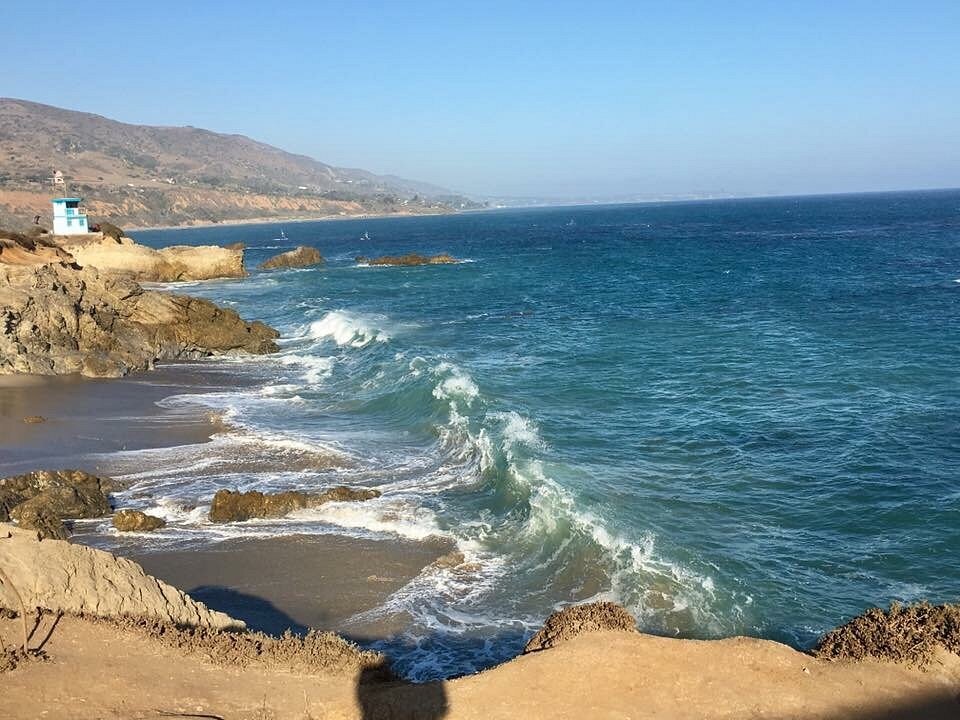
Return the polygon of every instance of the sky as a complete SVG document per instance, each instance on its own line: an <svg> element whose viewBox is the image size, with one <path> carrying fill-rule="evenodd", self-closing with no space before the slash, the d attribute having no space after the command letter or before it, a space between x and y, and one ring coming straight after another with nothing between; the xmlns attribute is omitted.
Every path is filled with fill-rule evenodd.
<svg viewBox="0 0 960 720"><path fill-rule="evenodd" d="M391 173L482 196L600 199L673 196L802 194L960 186L960 0L841 0L564 2L326 2L315 0L114 2L3 0L0 6L4 51L0 69L0 95L82 110L137 124L188 125L248 136L335 165Z"/></svg>

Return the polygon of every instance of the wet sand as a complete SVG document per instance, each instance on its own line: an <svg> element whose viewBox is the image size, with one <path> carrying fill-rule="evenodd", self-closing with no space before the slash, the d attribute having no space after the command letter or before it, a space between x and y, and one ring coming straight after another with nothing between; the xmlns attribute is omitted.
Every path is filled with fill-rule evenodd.
<svg viewBox="0 0 960 720"><path fill-rule="evenodd" d="M45 377L31 376L0 376L0 475L9 475L40 468L51 469L80 466L89 471L97 471L96 463L84 462L88 456L112 451L171 446L203 442L224 428L216 416L192 410L157 407L157 402L171 395L233 388L250 381L228 364L177 364L173 363L150 372L119 379L93 379L76 376ZM26 423L23 418L40 415L46 420L41 423Z"/></svg>
<svg viewBox="0 0 960 720"><path fill-rule="evenodd" d="M245 621L253 629L277 635L288 629L301 634L309 628L333 630L357 640L377 639L392 635L401 628L406 618L397 616L362 623L346 622L354 615L379 606L393 592L401 588L452 546L442 541L365 540L335 535L296 535L267 539L241 539L226 541L205 548L148 552L129 546L116 552L136 561L149 573L187 592L210 607Z"/></svg>
<svg viewBox="0 0 960 720"><path fill-rule="evenodd" d="M276 634L288 629L302 633L308 628L336 630L359 640L388 637L401 629L405 618L396 616L359 624L346 622L353 615L378 606L393 592L402 587L452 546L442 541L364 540L335 535L292 535L287 537L234 539L181 549L148 548L136 535L112 538L105 544L103 535L91 535L79 524L71 541L97 546L140 563L146 571L188 592L211 607L246 621L253 628ZM155 403L172 395L227 390L254 383L242 365L213 362L164 365L151 372L120 379L90 379L74 377L0 376L0 477L40 469L78 468L92 472L109 470L110 462L103 454L124 450L196 445L200 451L213 434L230 430L215 416L198 410L160 407ZM46 422L27 424L24 417L42 415Z"/></svg>

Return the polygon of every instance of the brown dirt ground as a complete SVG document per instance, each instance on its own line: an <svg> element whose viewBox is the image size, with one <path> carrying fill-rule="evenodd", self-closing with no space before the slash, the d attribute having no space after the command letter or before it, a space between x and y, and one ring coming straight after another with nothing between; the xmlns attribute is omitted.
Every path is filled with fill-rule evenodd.
<svg viewBox="0 0 960 720"><path fill-rule="evenodd" d="M742 638L713 641L676 640L620 631L607 631L578 636L554 648L523 656L483 673L443 683L420 685L378 681L363 670L341 673L295 669L281 662L236 664L170 643L140 629L64 616L51 632L49 615L35 634L34 645L49 634L44 662L26 662L0 677L0 715L11 720L43 717L49 719L197 717L231 720L386 718L463 719L500 718L849 718L854 720L960 717L960 658L940 649L925 669L873 660L858 662L820 660L773 642ZM18 620L0 620L0 633L9 648L19 633Z"/></svg>

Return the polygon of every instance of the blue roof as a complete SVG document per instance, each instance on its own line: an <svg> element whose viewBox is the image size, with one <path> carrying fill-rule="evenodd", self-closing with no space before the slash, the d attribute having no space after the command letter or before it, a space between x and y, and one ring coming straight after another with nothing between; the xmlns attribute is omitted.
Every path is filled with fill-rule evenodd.
<svg viewBox="0 0 960 720"><path fill-rule="evenodd" d="M78 198L72 198L65 197L61 198L56 198L52 199L52 202L56 203L73 201L78 202L82 201L82 198L76 197Z"/></svg>

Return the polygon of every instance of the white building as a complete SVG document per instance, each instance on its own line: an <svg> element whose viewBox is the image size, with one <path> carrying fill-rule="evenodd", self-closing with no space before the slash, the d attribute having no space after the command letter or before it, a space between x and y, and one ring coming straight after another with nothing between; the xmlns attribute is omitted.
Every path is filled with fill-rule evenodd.
<svg viewBox="0 0 960 720"><path fill-rule="evenodd" d="M64 198L52 198L53 212L53 235L65 235L84 234L89 232L85 208L80 207L81 198Z"/></svg>

